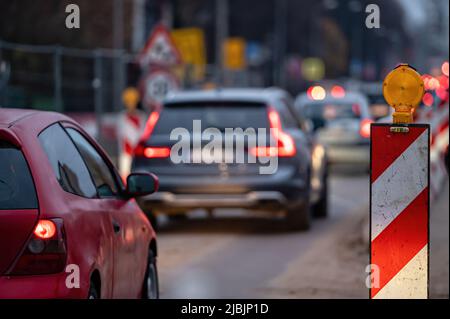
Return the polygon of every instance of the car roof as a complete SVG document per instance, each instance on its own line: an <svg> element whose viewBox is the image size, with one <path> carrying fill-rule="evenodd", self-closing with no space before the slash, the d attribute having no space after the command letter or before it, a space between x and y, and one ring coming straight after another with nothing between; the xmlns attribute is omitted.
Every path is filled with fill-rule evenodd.
<svg viewBox="0 0 450 319"><path fill-rule="evenodd" d="M179 103L188 101L193 102L204 102L221 100L232 101L238 101L255 102L266 103L278 98L284 97L288 95L288 93L281 89L277 88L228 88L224 89L220 88L221 89L207 90L186 90L170 93L163 102L164 104L169 103Z"/></svg>
<svg viewBox="0 0 450 319"><path fill-rule="evenodd" d="M39 126L44 118L47 120L52 119L56 121L61 121L65 120L70 121L70 118L61 114L55 112L41 111L29 109L0 108L0 126L13 127L17 123L25 121L30 125L34 127Z"/></svg>
<svg viewBox="0 0 450 319"><path fill-rule="evenodd" d="M32 115L35 111L31 110L11 109L0 108L0 124L6 126L10 126L15 122L16 122L25 117Z"/></svg>

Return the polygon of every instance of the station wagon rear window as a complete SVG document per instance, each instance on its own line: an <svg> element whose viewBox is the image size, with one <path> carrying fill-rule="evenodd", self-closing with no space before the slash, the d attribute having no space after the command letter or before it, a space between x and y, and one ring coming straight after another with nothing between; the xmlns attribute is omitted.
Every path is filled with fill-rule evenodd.
<svg viewBox="0 0 450 319"><path fill-rule="evenodd" d="M155 127L153 134L169 134L175 128L181 127L191 131L193 124L193 120L201 120L201 124L203 129L211 127L216 128L222 131L226 128L241 128L244 130L247 128L268 128L267 108L265 104L259 103L241 102L209 101L207 102L192 102L174 103L166 104Z"/></svg>
<svg viewBox="0 0 450 319"><path fill-rule="evenodd" d="M34 184L26 161L21 150L6 142L0 140L0 210L38 209L38 205Z"/></svg>

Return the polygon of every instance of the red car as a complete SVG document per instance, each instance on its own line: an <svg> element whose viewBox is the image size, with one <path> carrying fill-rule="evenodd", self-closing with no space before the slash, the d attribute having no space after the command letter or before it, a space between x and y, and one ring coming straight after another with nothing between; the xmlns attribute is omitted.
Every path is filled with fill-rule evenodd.
<svg viewBox="0 0 450 319"><path fill-rule="evenodd" d="M154 193L158 186L158 179L150 174L131 174L127 179L126 188L105 152L75 121L63 115L55 113L0 108L0 298L158 298L158 281L156 263L157 254L155 232L133 197Z"/></svg>

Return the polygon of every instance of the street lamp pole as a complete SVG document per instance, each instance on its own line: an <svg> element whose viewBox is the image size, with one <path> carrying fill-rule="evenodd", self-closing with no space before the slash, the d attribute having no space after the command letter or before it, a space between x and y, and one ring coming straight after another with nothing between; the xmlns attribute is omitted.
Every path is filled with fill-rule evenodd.
<svg viewBox="0 0 450 319"><path fill-rule="evenodd" d="M124 6L123 0L113 0L113 46L115 50L113 72L113 106L116 111L121 109L121 92L125 86L123 65L123 61L122 54L123 56L124 36L123 32L124 26Z"/></svg>
<svg viewBox="0 0 450 319"><path fill-rule="evenodd" d="M225 40L228 36L228 0L215 0L216 30L216 37L215 50L216 80L219 85L222 85L223 77L223 67L224 63L223 58L223 50L222 46Z"/></svg>
<svg viewBox="0 0 450 319"><path fill-rule="evenodd" d="M274 14L275 12L274 23L274 34L273 63L273 80L275 86L285 87L284 64L286 52L286 47L288 18L288 5L287 0L277 0L274 2L275 6Z"/></svg>

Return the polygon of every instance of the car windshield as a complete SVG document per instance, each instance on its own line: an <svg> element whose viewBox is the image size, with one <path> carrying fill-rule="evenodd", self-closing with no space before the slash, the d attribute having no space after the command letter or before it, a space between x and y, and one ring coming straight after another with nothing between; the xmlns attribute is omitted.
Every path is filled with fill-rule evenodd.
<svg viewBox="0 0 450 319"><path fill-rule="evenodd" d="M175 128L184 128L190 131L192 130L194 120L201 120L201 125L202 129L212 127L223 131L227 128L241 128L244 130L247 128L268 128L268 122L267 113L265 104L257 103L221 102L197 102L193 103L180 103L166 104L154 129L154 134L169 134Z"/></svg>
<svg viewBox="0 0 450 319"><path fill-rule="evenodd" d="M38 206L34 186L27 163L21 151L5 141L0 141L0 210L27 209L36 209Z"/></svg>

